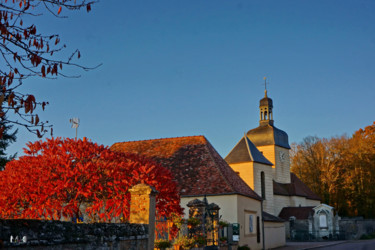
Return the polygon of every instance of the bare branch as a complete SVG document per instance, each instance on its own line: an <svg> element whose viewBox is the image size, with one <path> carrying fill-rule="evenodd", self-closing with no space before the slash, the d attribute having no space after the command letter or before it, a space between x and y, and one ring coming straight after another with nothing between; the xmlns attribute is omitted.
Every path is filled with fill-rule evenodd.
<svg viewBox="0 0 375 250"><path fill-rule="evenodd" d="M37 102L32 94L24 94L16 91L23 83L23 81L31 77L40 77L48 79L55 79L59 77L64 77L73 78L80 77L80 75L67 75L62 72L63 68L70 66L86 71L94 69L102 64L92 67L84 66L75 62L80 56L79 50L74 51L69 57L65 58L60 56L61 52L65 52L66 44L60 45L60 36L57 34L50 35L38 33L37 26L33 23L27 25L23 23L23 16L27 16L36 17L42 15L42 9L46 10L54 16L60 18L66 18L66 16L60 16L60 12L64 9L69 11L85 9L90 12L92 5L98 1L74 0L18 0L8 1L0 0L0 53L3 60L0 64L0 119L6 124L10 123L25 127L29 131L40 137L52 127L46 122L40 121L38 116L35 112L38 107L45 108L48 102ZM4 117L11 111L18 115L18 120L11 120Z"/></svg>

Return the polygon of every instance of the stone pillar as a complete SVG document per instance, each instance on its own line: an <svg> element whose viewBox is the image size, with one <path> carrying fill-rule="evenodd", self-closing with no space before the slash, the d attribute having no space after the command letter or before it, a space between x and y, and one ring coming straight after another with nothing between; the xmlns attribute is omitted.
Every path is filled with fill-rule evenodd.
<svg viewBox="0 0 375 250"><path fill-rule="evenodd" d="M220 207L214 203L208 204L206 197L202 201L198 199L190 201L187 205L189 208L189 218L195 218L200 221L200 225L198 225L194 228L189 228L189 234L194 235L202 235L209 241L208 245L219 245L219 213Z"/></svg>
<svg viewBox="0 0 375 250"><path fill-rule="evenodd" d="M312 217L311 212L308 217L308 225L309 235L309 239L313 234L313 215Z"/></svg>
<svg viewBox="0 0 375 250"><path fill-rule="evenodd" d="M339 221L340 223L341 217L340 218L337 212L334 218L335 224L335 233L337 237L339 236L340 232Z"/></svg>
<svg viewBox="0 0 375 250"><path fill-rule="evenodd" d="M130 215L129 222L137 224L148 224L148 231L149 236L148 241L148 250L154 249L155 225L156 201L156 196L157 192L154 188L149 186L145 184L138 184L130 189L129 191L131 194Z"/></svg>

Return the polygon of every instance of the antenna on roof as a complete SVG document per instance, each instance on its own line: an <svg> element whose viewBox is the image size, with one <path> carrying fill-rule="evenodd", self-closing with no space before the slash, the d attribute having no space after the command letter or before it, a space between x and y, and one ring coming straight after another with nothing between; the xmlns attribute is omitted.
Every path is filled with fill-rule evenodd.
<svg viewBox="0 0 375 250"><path fill-rule="evenodd" d="M77 139L77 133L80 121L79 118L72 118L71 120L70 118L70 123L72 123L72 128L75 128L76 130L76 134L75 138Z"/></svg>

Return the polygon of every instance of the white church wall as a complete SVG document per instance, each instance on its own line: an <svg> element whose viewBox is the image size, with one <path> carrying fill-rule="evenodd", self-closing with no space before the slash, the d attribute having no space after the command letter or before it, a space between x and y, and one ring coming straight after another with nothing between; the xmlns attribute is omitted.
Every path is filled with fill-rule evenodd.
<svg viewBox="0 0 375 250"><path fill-rule="evenodd" d="M273 187L273 176L272 167L268 165L257 163L254 162L254 191L260 196L262 196L261 185L261 172L264 172L265 178L265 199L263 205L263 207L264 211L269 212L267 213L273 214L274 210L274 206Z"/></svg>
<svg viewBox="0 0 375 250"><path fill-rule="evenodd" d="M295 196L290 196L290 205L288 206L294 207L303 206L307 206L306 199L305 197Z"/></svg>
<svg viewBox="0 0 375 250"><path fill-rule="evenodd" d="M290 205L290 200L289 196L275 195L274 196L274 215L277 216L279 215L283 207L289 207Z"/></svg>
<svg viewBox="0 0 375 250"><path fill-rule="evenodd" d="M306 205L304 206L314 206L314 207L319 205L322 203L318 200L316 200L306 199Z"/></svg>
<svg viewBox="0 0 375 250"><path fill-rule="evenodd" d="M237 173L238 173L242 180L244 180L248 186L254 190L254 177L253 162L242 162L244 163L240 163L230 164L230 167Z"/></svg>
<svg viewBox="0 0 375 250"><path fill-rule="evenodd" d="M291 182L290 175L290 161L289 150L278 146L275 146L275 159L276 173L275 180L280 183L289 183Z"/></svg>
<svg viewBox="0 0 375 250"><path fill-rule="evenodd" d="M266 146L258 146L257 149L275 166L272 166L274 170L274 180L280 183L289 183L291 182L290 177L290 160L289 151L288 149L273 145L268 145Z"/></svg>

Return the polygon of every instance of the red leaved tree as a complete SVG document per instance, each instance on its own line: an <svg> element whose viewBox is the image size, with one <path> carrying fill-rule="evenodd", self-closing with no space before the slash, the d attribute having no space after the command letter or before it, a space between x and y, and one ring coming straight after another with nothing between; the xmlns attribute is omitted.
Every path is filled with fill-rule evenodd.
<svg viewBox="0 0 375 250"><path fill-rule="evenodd" d="M87 68L75 63L73 59L81 56L77 49L68 56L65 50L66 46L60 43L60 38L58 34L43 34L37 27L38 17L44 13L48 12L57 17L63 17L68 11L84 9L87 11L91 11L91 5L96 1L78 0L0 0L0 113L1 124L14 124L26 127L30 132L34 133L41 138L50 126L43 121L41 121L35 111L39 105L43 110L48 102L38 102L33 94L22 93L18 91L18 87L22 84L24 80L31 77L54 78L61 76L67 76L61 73L64 66L72 66L87 70ZM18 115L19 119L16 118L10 119L9 112ZM0 126L0 139L4 128Z"/></svg>
<svg viewBox="0 0 375 250"><path fill-rule="evenodd" d="M180 198L174 181L169 170L150 160L133 154L126 154L112 151L106 147L84 140L54 138L27 144L28 148L24 150L25 155L8 163L4 171L0 172L0 218L50 219L57 220L66 217L78 217L85 213L91 221L109 222L111 218L122 218L121 221L126 221L129 215L129 205L130 197L129 188L140 183L144 183L154 187L159 192L156 198L157 216L168 216L172 214L181 214L182 210L179 204Z"/></svg>

